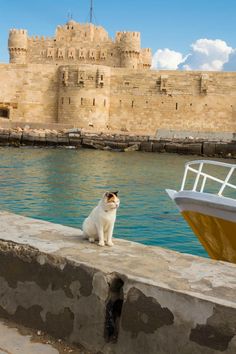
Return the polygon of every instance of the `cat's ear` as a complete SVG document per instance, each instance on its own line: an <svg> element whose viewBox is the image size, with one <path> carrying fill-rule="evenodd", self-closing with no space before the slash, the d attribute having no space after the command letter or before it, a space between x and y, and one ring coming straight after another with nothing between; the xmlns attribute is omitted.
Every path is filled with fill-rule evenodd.
<svg viewBox="0 0 236 354"><path fill-rule="evenodd" d="M113 195L109 192L105 192L104 197L111 198L112 196Z"/></svg>
<svg viewBox="0 0 236 354"><path fill-rule="evenodd" d="M118 191L114 192L111 193L117 196L117 194L120 192Z"/></svg>

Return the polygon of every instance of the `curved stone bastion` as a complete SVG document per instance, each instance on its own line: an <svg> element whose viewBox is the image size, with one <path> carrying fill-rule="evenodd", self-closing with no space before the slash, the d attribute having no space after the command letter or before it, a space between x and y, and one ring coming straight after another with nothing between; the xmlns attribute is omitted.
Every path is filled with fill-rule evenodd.
<svg viewBox="0 0 236 354"><path fill-rule="evenodd" d="M6 212L0 212L0 317L5 318L32 328L44 331L56 337L75 343L81 344L95 353L161 354L218 353L236 353L236 265L179 253L157 247L152 247L117 239L113 248L106 247L102 248L83 240L81 230L28 218Z"/></svg>

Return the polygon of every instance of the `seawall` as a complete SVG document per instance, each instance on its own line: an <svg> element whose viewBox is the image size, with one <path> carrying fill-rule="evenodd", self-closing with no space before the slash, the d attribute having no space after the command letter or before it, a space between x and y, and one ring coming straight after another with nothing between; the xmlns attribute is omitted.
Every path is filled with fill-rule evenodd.
<svg viewBox="0 0 236 354"><path fill-rule="evenodd" d="M211 157L211 156L227 158L236 158L236 142L234 133L208 133L181 132L160 130L156 136L141 135L131 134L102 132L98 133L84 130L64 125L49 125L43 128L43 125L32 124L31 127L27 125L22 128L18 126L17 128L12 127L0 128L0 146L11 146L18 147L26 145L28 146L57 147L64 147L87 148L104 150L125 151L139 151L163 153L164 152L191 155L206 156Z"/></svg>
<svg viewBox="0 0 236 354"><path fill-rule="evenodd" d="M114 247L100 247L83 240L81 230L24 217L6 212L0 212L1 229L0 236L0 317L9 319L29 327L44 331L69 342L78 343L95 353L114 354L156 354L179 353L184 354L195 353L213 354L221 353L234 354L236 350L236 301L235 297L236 285L236 265L179 253L156 247L151 247L127 241L116 239Z"/></svg>

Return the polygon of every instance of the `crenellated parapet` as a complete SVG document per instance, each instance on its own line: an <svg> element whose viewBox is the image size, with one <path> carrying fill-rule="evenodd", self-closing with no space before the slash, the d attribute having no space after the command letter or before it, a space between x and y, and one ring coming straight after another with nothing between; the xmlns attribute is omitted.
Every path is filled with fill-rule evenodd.
<svg viewBox="0 0 236 354"><path fill-rule="evenodd" d="M120 47L122 51L128 51L133 52L140 53L140 32L129 32L123 31L125 32L118 32L117 31L115 40L117 44L119 44Z"/></svg>
<svg viewBox="0 0 236 354"><path fill-rule="evenodd" d="M8 46L10 59L10 63L23 64L25 64L27 61L28 40L27 37L27 30L21 29L11 29L9 32Z"/></svg>
<svg viewBox="0 0 236 354"><path fill-rule="evenodd" d="M58 65L81 64L104 65L110 67L120 67L134 69L148 69L151 65L151 51L149 48L145 49L141 49L141 37L140 32L129 32L125 31L117 32L114 41L109 37L108 33L103 27L88 23L82 24L70 19L65 25L57 26L56 30L55 37L34 36L27 37L27 30L16 29L10 30L9 37L9 43L10 63L31 64L54 64Z"/></svg>

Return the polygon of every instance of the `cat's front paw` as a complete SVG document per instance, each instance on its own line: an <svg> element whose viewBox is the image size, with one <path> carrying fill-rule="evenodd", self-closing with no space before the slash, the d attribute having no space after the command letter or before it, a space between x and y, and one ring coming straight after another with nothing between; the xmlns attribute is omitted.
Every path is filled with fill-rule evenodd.
<svg viewBox="0 0 236 354"><path fill-rule="evenodd" d="M89 240L90 243L94 243L95 241L95 239L90 237Z"/></svg>
<svg viewBox="0 0 236 354"><path fill-rule="evenodd" d="M99 241L98 245L102 247L105 245L104 241Z"/></svg>
<svg viewBox="0 0 236 354"><path fill-rule="evenodd" d="M106 245L112 247L114 245L112 241L109 241L105 244L108 244Z"/></svg>

